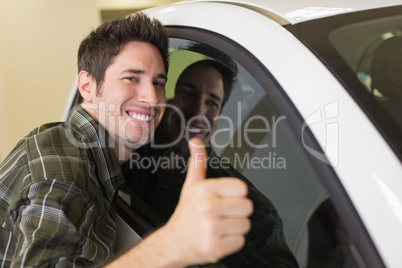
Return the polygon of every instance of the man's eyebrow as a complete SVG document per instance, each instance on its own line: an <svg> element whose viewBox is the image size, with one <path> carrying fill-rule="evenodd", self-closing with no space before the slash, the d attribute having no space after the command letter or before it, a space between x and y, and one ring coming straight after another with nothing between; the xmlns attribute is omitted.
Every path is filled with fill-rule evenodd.
<svg viewBox="0 0 402 268"><path fill-rule="evenodd" d="M220 102L222 102L221 98L217 95L211 92L209 93L210 97L211 97L216 100Z"/></svg>
<svg viewBox="0 0 402 268"><path fill-rule="evenodd" d="M197 86L191 83L187 82L179 82L176 84L176 88L178 86L186 86L191 89L194 90L198 87ZM221 103L222 103L222 99L216 94L212 92L210 92L208 93L210 97L220 102Z"/></svg>
<svg viewBox="0 0 402 268"><path fill-rule="evenodd" d="M144 70L134 69L126 69L128 70L124 70L123 73L127 73L140 74L144 74L145 72Z"/></svg>
<svg viewBox="0 0 402 268"><path fill-rule="evenodd" d="M167 75L163 74L164 73L160 73L156 76L158 79L162 79L167 80L168 79Z"/></svg>
<svg viewBox="0 0 402 268"><path fill-rule="evenodd" d="M193 84L188 82L179 82L176 84L176 88L178 86L185 86L190 88L191 89L195 89L197 88L196 85Z"/></svg>
<svg viewBox="0 0 402 268"><path fill-rule="evenodd" d="M144 74L145 72L144 70L136 69L128 69L124 71L123 72L123 73L127 73L140 74ZM156 75L156 78L160 79L164 79L167 80L167 76L165 74L161 73L160 73Z"/></svg>

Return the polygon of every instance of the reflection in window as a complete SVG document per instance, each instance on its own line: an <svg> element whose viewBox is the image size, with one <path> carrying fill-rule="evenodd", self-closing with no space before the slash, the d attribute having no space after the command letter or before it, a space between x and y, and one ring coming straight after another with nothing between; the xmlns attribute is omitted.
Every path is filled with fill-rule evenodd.
<svg viewBox="0 0 402 268"><path fill-rule="evenodd" d="M308 45L330 69L362 108L382 133L398 157L402 159L402 116L402 79L400 74L402 58L402 48L401 44L402 32L402 23L401 6L397 6L349 13L305 22L295 25L285 26L288 30Z"/></svg>
<svg viewBox="0 0 402 268"><path fill-rule="evenodd" d="M370 20L351 24L337 28L329 34L329 39L332 44L361 82L378 102L384 107L387 112L402 130L402 120L400 116L402 112L402 77L401 73L402 67L402 15L383 18Z"/></svg>
<svg viewBox="0 0 402 268"><path fill-rule="evenodd" d="M281 113L267 93L273 89L266 86L275 84L265 80L270 79L268 75L258 80L244 66L241 62L236 62L237 80L228 100L221 113L217 130L210 140L212 151L222 159L221 163L230 163L231 167L225 166L217 171L208 169L208 174L215 174L210 177L234 176L249 181L255 186L249 186L249 193L258 201L254 204L265 204L257 206L259 220L253 220L253 228L249 240L257 243L246 246L237 256L229 256L223 260L219 267L238 267L238 262L248 257L260 265L275 261L288 263L290 267L294 266L294 256L301 267L356 267L355 262L357 251L352 243L339 215L335 210L327 190L323 185L306 155L303 146L292 131L286 116ZM141 168L137 164L125 169L124 174L129 177L125 191L131 206L143 217L156 228L168 220L178 201L182 184L185 176L185 167L181 170L166 170L154 173L156 167ZM201 60L210 59L220 62L233 69L230 58L221 51L219 57L212 51L216 50L206 45L176 38L171 38L171 60L166 94L171 100L174 95L175 85L180 75L186 67ZM151 156L148 145L135 151L138 160ZM272 230L272 234L261 238L260 234L266 235L266 230ZM283 236L282 234L278 214L283 224ZM288 248L281 243L284 235ZM169 125L167 131L178 126ZM161 135L156 130L155 137ZM164 151L162 157L168 155Z"/></svg>

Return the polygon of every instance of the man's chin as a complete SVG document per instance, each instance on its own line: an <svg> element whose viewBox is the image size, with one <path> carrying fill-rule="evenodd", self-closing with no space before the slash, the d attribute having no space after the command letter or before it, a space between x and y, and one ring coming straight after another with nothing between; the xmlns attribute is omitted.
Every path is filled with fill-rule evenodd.
<svg viewBox="0 0 402 268"><path fill-rule="evenodd" d="M151 142L152 137L148 136L134 137L127 137L125 140L125 142L126 146L130 147L134 149L142 146L147 144Z"/></svg>

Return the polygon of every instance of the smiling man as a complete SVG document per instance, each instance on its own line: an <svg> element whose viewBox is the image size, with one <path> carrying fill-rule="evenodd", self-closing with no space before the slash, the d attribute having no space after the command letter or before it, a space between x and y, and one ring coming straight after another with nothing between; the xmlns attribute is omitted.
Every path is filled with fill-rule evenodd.
<svg viewBox="0 0 402 268"><path fill-rule="evenodd" d="M97 121L108 130L109 139L116 155L121 163L125 162L132 151L133 147L149 143L153 135L155 129L158 125L163 115L166 101L165 92L165 86L167 78L163 60L160 53L156 47L149 43L132 41L127 43L106 70L99 90L97 90L97 85L93 78L85 69L80 72L78 78L78 83L80 92L83 99L82 104L85 110Z"/></svg>
<svg viewBox="0 0 402 268"><path fill-rule="evenodd" d="M119 258L113 260L116 237L116 230L114 204L119 186L125 183L121 166L128 158L133 149L149 142L163 115L165 102L164 88L168 66L168 39L166 31L159 21L152 20L142 13L137 14L107 22L92 32L80 45L78 56L80 104L71 113L66 122L52 123L40 126L22 139L0 166L0 267L95 267L107 265L111 267L181 267L212 262L240 249L245 243L244 235L250 228L249 216L253 210L251 201L246 198L247 188L244 183L236 179L207 180L204 165L206 153L201 140L195 139L189 144L192 157L180 203L169 222Z"/></svg>

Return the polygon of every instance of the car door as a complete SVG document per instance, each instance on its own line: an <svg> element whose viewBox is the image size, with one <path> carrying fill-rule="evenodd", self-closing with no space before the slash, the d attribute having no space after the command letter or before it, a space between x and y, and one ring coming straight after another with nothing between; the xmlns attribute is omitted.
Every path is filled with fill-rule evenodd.
<svg viewBox="0 0 402 268"><path fill-rule="evenodd" d="M326 265L337 267L365 267L369 261L381 262L351 202L327 159L318 159L311 154L311 150L325 157L325 155L297 110L273 76L252 54L234 42L212 32L200 29L181 27L168 27L171 47L171 62L167 92L168 97L173 95L175 81L179 73L192 62L205 58L211 58L219 61L211 51L216 50L225 54L236 62L239 71L236 85L220 117L218 130L211 141L212 146L219 156L228 160L232 166L243 174L266 196L274 203L283 221L285 237L288 245L302 267L322 267ZM194 52L196 46L205 48Z"/></svg>

